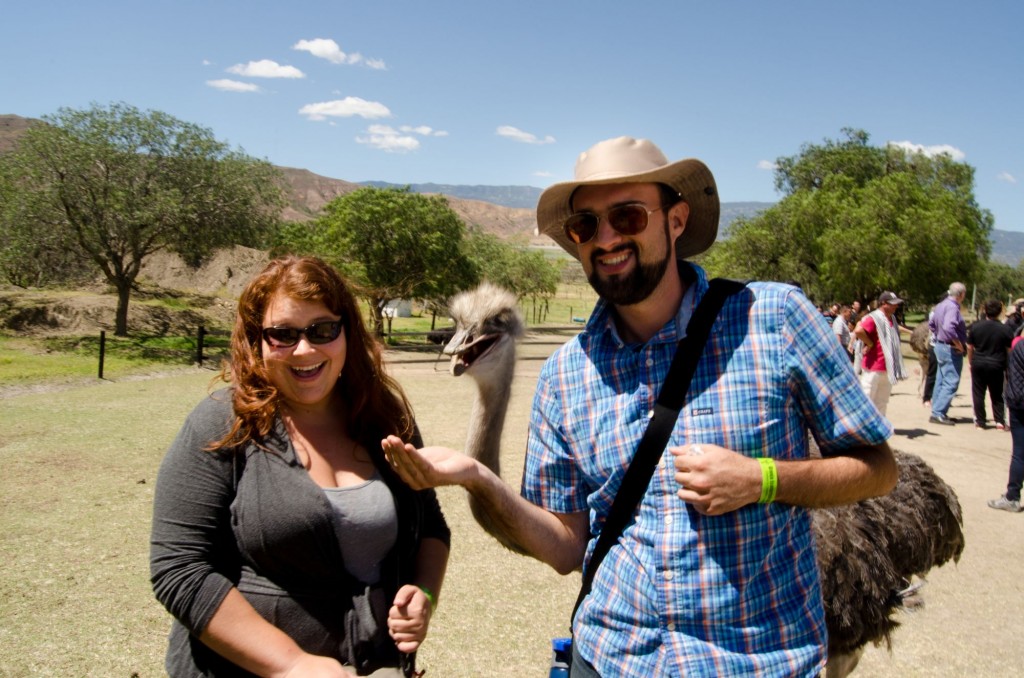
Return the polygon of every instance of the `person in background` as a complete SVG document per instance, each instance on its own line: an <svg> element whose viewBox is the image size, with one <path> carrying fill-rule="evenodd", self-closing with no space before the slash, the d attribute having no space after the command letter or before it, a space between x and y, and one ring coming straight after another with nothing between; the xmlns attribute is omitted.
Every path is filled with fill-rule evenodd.
<svg viewBox="0 0 1024 678"><path fill-rule="evenodd" d="M991 402L995 427L1000 430L1007 431L1003 394L1007 363L1007 357L1013 338L1010 328L998 320L1003 308L1001 302L993 299L985 302L982 307L983 318L972 324L967 331L967 356L972 382L972 397L975 428L982 429L986 428L985 396L988 391Z"/></svg>
<svg viewBox="0 0 1024 678"><path fill-rule="evenodd" d="M832 323L832 330L844 350L852 361L853 357L853 353L851 337L850 320L852 313L851 307L847 305L840 305L838 309L836 316Z"/></svg>
<svg viewBox="0 0 1024 678"><path fill-rule="evenodd" d="M379 441L390 433L419 440L409 404L397 383L384 372L380 348L365 330L352 290L332 268L318 259L289 257L270 262L243 290L231 339L231 358L221 377L232 386L212 393L190 414L162 462L156 482L151 540L151 580L156 597L174 617L165 662L170 677L285 676L328 678L357 675L412 676L414 654L424 639L446 568L450 534L433 491L409 489L384 460Z"/></svg>
<svg viewBox="0 0 1024 678"><path fill-rule="evenodd" d="M1005 493L996 499L987 502L990 508L1019 514L1023 509L1021 503L1021 491L1024 484L1024 340L1018 337L1013 342L1013 347L1008 357L1008 363L1005 398L1009 416L1009 425L1012 443L1012 452L1009 470L1009 476Z"/></svg>
<svg viewBox="0 0 1024 678"><path fill-rule="evenodd" d="M935 353L937 364L937 372L929 422L944 425L951 425L955 422L948 417L948 411L959 385L966 345L966 325L961 314L960 307L966 295L966 288L961 282L955 282L950 285L946 297L935 306L929 321L929 327L935 336Z"/></svg>
<svg viewBox="0 0 1024 678"><path fill-rule="evenodd" d="M885 415L892 388L899 380L905 380L908 376L901 350L900 330L895 321L895 311L904 301L891 291L885 291L878 297L878 308L862 319L854 331L855 335L863 344L863 357L860 384L864 392L876 406L881 414Z"/></svg>
<svg viewBox="0 0 1024 678"><path fill-rule="evenodd" d="M922 405L930 411L938 365L934 350L935 340L934 332L929 328L927 341L928 351L928 364L926 376L922 394ZM933 316L934 310L930 310L928 317L929 322Z"/></svg>
<svg viewBox="0 0 1024 678"><path fill-rule="evenodd" d="M1024 308L1024 298L1019 298L1014 300L1007 310L1007 314L1004 322L1010 330L1011 334L1015 336L1019 333L1022 326L1024 326L1024 316L1022 316L1022 308Z"/></svg>
<svg viewBox="0 0 1024 678"><path fill-rule="evenodd" d="M779 283L753 282L726 300L700 360L672 436L632 523L611 547L573 621L573 676L817 675L823 670L827 643L822 598L808 507L846 503L889 492L896 483L896 462L886 442L893 429L858 388L845 354L815 308L797 287ZM691 316L710 286L703 269L684 260L707 250L716 239L720 205L713 175L696 158L672 162L649 140L621 137L601 142L579 156L573 181L552 185L541 195L537 210L539 228L579 261L600 299L583 331L556 351L542 367L533 404L521 495L478 460L446 448L416 448L392 437L388 442L390 460L414 486L461 484L483 506L503 541L567 574L587 564ZM813 458L807 442L813 434L823 458Z"/></svg>

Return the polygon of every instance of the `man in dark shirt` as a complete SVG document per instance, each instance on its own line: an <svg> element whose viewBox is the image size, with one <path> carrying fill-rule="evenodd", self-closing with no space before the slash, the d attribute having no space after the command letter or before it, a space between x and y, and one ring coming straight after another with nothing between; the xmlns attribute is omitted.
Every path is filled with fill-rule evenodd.
<svg viewBox="0 0 1024 678"><path fill-rule="evenodd" d="M1008 352L1011 347L1013 336L1008 326L997 320L1002 311L1002 303L997 300L987 300L983 306L984 317L971 325L967 332L967 355L972 381L972 395L975 427L981 429L986 428L985 393L988 392L991 400L995 425L998 430L1007 430L1004 413L1003 387Z"/></svg>

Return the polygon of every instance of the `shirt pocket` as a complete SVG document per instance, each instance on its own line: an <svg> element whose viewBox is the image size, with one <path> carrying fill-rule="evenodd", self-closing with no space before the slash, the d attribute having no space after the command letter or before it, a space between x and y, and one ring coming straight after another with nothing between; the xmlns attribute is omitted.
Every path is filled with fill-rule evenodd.
<svg viewBox="0 0 1024 678"><path fill-rule="evenodd" d="M759 386L756 375L750 374L737 379L730 378L715 386L697 394L684 406L677 424L676 435L687 444L701 443L717 445L748 456L771 456L772 443L782 435L783 414L785 405L784 389Z"/></svg>

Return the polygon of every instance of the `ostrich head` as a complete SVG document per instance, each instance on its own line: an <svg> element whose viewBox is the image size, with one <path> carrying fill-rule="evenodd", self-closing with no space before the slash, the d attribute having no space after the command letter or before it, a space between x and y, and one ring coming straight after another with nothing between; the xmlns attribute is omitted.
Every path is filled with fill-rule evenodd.
<svg viewBox="0 0 1024 678"><path fill-rule="evenodd" d="M524 326L513 294L486 281L476 288L459 294L452 299L449 305L451 314L456 326L456 332L444 349L444 353L451 356L451 373L456 376L466 373L479 380L514 362L515 342L524 332Z"/></svg>

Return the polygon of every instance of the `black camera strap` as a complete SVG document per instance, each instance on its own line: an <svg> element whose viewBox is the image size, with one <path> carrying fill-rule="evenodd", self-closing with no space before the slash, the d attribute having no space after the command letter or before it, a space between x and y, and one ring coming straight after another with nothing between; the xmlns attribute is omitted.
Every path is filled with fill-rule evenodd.
<svg viewBox="0 0 1024 678"><path fill-rule="evenodd" d="M717 278L710 281L709 288L697 306L687 326L686 335L678 344L676 352L654 408L654 413L623 479L582 579L582 585L570 619L570 627L580 605L590 591L595 574L602 561L629 523L646 490L674 428L698 363L704 351L711 328L726 299L746 287L746 282Z"/></svg>

